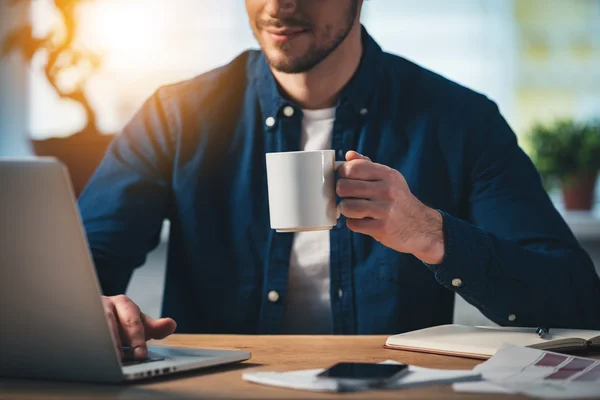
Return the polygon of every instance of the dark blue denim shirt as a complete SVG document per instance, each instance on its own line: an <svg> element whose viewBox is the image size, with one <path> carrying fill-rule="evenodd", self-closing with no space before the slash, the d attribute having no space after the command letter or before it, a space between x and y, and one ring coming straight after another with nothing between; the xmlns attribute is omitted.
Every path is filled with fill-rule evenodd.
<svg viewBox="0 0 600 400"><path fill-rule="evenodd" d="M492 101L395 55L385 53L363 29L363 54L358 70L339 96L331 145L340 161L348 150L355 150L402 173L416 197L442 213L446 245L445 259L441 265L426 265L414 257L385 247L370 237L349 231L343 217L330 234L330 255L332 334L390 334L452 322L455 292L500 325L600 328L600 282L589 259L549 200L534 166L518 145L515 136ZM81 214L104 294L123 294L133 270L144 263L147 253L157 245L163 219L171 221L163 315L175 318L181 333L278 333L282 322L293 233L277 233L270 229L265 166L265 152L300 150L302 108L282 95L262 53L248 50L227 65L190 80L159 89L118 136L80 199ZM281 113L287 104L296 110L290 118ZM269 291L279 292L278 301L268 301ZM271 128L264 123L269 116L277 121Z"/></svg>

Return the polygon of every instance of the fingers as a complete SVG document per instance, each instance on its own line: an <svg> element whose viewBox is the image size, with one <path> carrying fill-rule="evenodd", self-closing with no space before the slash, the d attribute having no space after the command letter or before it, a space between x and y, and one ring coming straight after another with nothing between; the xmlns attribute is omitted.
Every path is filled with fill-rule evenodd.
<svg viewBox="0 0 600 400"><path fill-rule="evenodd" d="M146 336L146 340L155 339L163 339L168 336L174 332L177 326L176 322L170 318L163 318L156 320L142 313L141 316Z"/></svg>
<svg viewBox="0 0 600 400"><path fill-rule="evenodd" d="M175 331L177 324L170 318L164 318L156 320L142 313L137 305L130 299L123 295L111 297L102 297L106 315L120 355L123 359L123 346L130 346L134 359L143 359L147 357L147 350L146 341L150 339L161 339L169 335Z"/></svg>
<svg viewBox="0 0 600 400"><path fill-rule="evenodd" d="M354 232L363 234L368 235L373 237L377 240L378 236L377 233L381 231L385 224L384 220L373 219L369 218L363 219L347 219L346 222L347 227Z"/></svg>
<svg viewBox="0 0 600 400"><path fill-rule="evenodd" d="M340 166L337 171L340 178L345 178L357 180L374 181L384 180L388 178L392 170L388 167L380 164L374 163L367 159L362 158L360 159L355 159L347 162Z"/></svg>
<svg viewBox="0 0 600 400"><path fill-rule="evenodd" d="M128 345L131 347L133 355L135 359L144 359L147 355L146 340L143 323L141 317L141 312L138 306L132 301L124 295L112 297L112 299L116 312L116 316L120 325L121 331L123 338L124 345Z"/></svg>
<svg viewBox="0 0 600 400"><path fill-rule="evenodd" d="M336 191L337 195L343 198L374 199L388 199L390 196L390 191L391 187L390 185L380 181L367 181L342 178L336 182Z"/></svg>
<svg viewBox="0 0 600 400"><path fill-rule="evenodd" d="M102 300L106 317L107 317L112 334L115 341L117 351L120 357L123 358L123 351L119 328L114 306L110 299L102 295Z"/></svg>
<svg viewBox="0 0 600 400"><path fill-rule="evenodd" d="M348 151L346 154L346 160L349 161L355 160L358 159L362 159L370 161L372 160L370 158L359 153L355 151Z"/></svg>
<svg viewBox="0 0 600 400"><path fill-rule="evenodd" d="M380 219L384 218L388 213L387 209L388 205L384 203L363 199L344 199L339 206L341 213L349 219L366 219L364 218Z"/></svg>

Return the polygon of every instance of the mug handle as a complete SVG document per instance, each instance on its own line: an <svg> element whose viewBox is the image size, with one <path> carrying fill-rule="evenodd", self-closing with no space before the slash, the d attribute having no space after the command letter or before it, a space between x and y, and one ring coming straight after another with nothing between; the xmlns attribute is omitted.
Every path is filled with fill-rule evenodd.
<svg viewBox="0 0 600 400"><path fill-rule="evenodd" d="M341 167L347 161L335 161L335 171L337 171L339 167ZM337 218L335 219L339 219L341 216L341 211L339 205L340 204L336 204Z"/></svg>

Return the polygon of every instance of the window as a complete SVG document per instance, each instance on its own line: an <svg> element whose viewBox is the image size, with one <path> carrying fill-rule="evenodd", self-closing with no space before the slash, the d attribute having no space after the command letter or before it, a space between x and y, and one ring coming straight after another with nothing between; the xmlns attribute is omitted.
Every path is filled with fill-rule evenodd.
<svg viewBox="0 0 600 400"><path fill-rule="evenodd" d="M105 58L102 70L89 82L88 91L97 113L101 130L105 132L118 132L147 97L161 85L187 79L228 62L245 49L258 46L251 33L244 5L238 0L95 0L81 8L81 39L93 48L104 49ZM399 54L476 90L485 92L497 101L505 113L511 114L512 61L513 45L511 38L512 10L507 0L456 0L452 2L433 0L416 2L409 0L378 0L364 2L363 23L386 51ZM43 74L34 68L31 79L31 128L33 137L66 136L82 128L84 115L77 105L58 99L46 82ZM37 29L43 31L53 19L48 0L34 1L33 14Z"/></svg>

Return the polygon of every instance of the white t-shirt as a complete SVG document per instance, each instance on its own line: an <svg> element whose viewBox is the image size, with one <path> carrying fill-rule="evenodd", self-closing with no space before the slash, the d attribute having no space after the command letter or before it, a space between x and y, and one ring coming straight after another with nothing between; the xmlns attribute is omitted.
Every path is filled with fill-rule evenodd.
<svg viewBox="0 0 600 400"><path fill-rule="evenodd" d="M303 232L295 233L291 254L282 332L293 334L331 334L330 273L330 231ZM323 150L331 148L331 138L335 116L335 108L318 110L303 110L301 150Z"/></svg>

